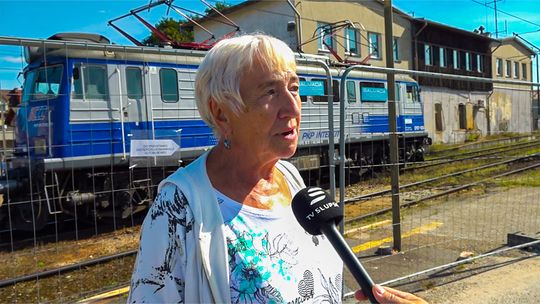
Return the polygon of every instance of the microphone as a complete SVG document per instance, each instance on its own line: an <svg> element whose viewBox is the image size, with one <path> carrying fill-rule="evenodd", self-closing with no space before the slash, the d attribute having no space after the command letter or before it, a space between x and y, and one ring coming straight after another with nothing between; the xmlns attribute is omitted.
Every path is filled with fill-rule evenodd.
<svg viewBox="0 0 540 304"><path fill-rule="evenodd" d="M295 216L300 225L311 235L319 235L324 234L329 241L361 287L363 293L367 296L371 303L378 303L373 294L372 289L374 283L371 278L347 244L336 226L343 218L343 206L333 200L325 191L318 187L308 187L299 191L294 197L292 201L292 209Z"/></svg>

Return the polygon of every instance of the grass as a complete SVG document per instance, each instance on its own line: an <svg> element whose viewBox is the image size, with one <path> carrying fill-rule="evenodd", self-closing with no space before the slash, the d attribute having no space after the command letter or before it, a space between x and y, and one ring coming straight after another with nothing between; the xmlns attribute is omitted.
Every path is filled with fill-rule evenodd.
<svg viewBox="0 0 540 304"><path fill-rule="evenodd" d="M491 185L508 188L523 187L540 187L540 168L535 168L537 169L527 171L520 173L496 179L490 182Z"/></svg>

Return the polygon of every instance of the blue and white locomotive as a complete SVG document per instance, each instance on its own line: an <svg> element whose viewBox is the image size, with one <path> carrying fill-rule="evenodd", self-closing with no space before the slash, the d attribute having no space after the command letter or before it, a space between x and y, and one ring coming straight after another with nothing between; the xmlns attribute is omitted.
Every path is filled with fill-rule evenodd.
<svg viewBox="0 0 540 304"><path fill-rule="evenodd" d="M134 213L145 210L152 201L159 181L215 144L216 140L211 129L200 119L194 98L194 81L198 65L205 55L205 51L143 47L80 48L50 47L27 47L22 102L17 115L15 150L0 184L4 202L0 208L0 224L5 227L26 230L39 230L52 218L66 215L89 220L105 217L129 218ZM388 124L386 82L384 74L352 72L346 83L345 97L347 146L346 157L351 168L361 168L386 162L388 158ZM330 136L338 137L340 131L329 134L327 96L310 96L310 90L302 89L302 84L326 86L326 74L321 67L298 65L298 74L301 80L302 118L298 151L291 161L307 176L321 180L325 174L320 168L327 165L328 140ZM405 161L423 160L423 145L426 138L419 87L411 77L399 76L396 80L400 155ZM106 37L90 34L57 34L49 39L77 41L104 46L110 45ZM339 113L339 68L332 68L335 113ZM335 116L335 126L339 125L339 117Z"/></svg>

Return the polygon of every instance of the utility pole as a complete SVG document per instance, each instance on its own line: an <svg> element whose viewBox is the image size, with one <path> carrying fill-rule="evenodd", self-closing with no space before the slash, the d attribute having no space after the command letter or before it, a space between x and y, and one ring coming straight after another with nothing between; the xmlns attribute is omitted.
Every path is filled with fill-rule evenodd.
<svg viewBox="0 0 540 304"><path fill-rule="evenodd" d="M497 6L497 2L501 1L503 0L495 0L492 2L494 5L494 11L495 29L495 35L497 39L498 37L498 32L499 34L498 27L498 15ZM489 4L491 4L490 2Z"/></svg>
<svg viewBox="0 0 540 304"><path fill-rule="evenodd" d="M401 251L401 230L399 180L399 161L396 113L395 75L392 73L387 73L388 103L389 134L390 150L391 178L392 202L393 239L393 249L397 251ZM392 0L384 0L385 41L386 63L387 68L394 69L393 42L393 25L392 4Z"/></svg>

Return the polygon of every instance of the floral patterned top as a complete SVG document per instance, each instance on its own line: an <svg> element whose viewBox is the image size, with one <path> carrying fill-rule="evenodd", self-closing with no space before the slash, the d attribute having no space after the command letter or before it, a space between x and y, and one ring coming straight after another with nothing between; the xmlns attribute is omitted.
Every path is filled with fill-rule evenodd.
<svg viewBox="0 0 540 304"><path fill-rule="evenodd" d="M322 236L312 236L306 233L296 220L290 206L284 207L278 204L271 210L265 210L243 205L231 199L216 191L217 196L226 226L225 233L228 249L232 303L341 303L342 277L342 270L343 264L337 254L328 241Z"/></svg>

